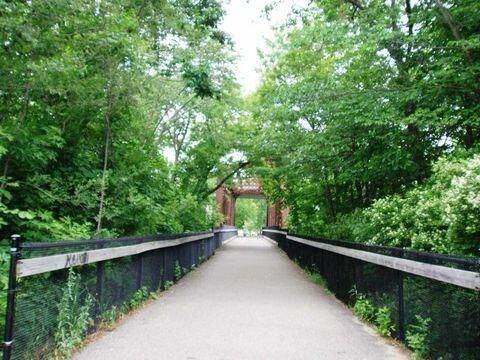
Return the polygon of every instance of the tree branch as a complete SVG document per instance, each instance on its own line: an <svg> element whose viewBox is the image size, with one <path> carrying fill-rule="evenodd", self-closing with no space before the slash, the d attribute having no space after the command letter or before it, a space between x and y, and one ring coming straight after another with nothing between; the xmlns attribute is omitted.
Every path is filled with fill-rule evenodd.
<svg viewBox="0 0 480 360"><path fill-rule="evenodd" d="M176 110L174 114L168 119L170 121L174 119L180 112L184 110L187 105L193 100L194 100L196 96L194 95L190 98ZM157 123L154 129L153 134L154 136L157 131L163 120L165 113L160 120Z"/></svg>
<svg viewBox="0 0 480 360"><path fill-rule="evenodd" d="M357 9L363 10L364 8L363 4L359 1L361 0L344 0L345 2L349 3L355 7Z"/></svg>
<svg viewBox="0 0 480 360"><path fill-rule="evenodd" d="M211 194L215 192L221 187L222 187L225 182L232 177L239 171L247 166L250 163L247 161L245 162L239 163L237 167L231 172L221 180L218 183L213 189L209 190L208 191L204 197L205 198Z"/></svg>
<svg viewBox="0 0 480 360"><path fill-rule="evenodd" d="M433 0L436 6L443 18L445 23L451 32L452 35L457 42L462 39L459 26L458 25L448 9L438 0ZM473 60L469 50L463 46L462 48L466 56L467 61L471 64Z"/></svg>

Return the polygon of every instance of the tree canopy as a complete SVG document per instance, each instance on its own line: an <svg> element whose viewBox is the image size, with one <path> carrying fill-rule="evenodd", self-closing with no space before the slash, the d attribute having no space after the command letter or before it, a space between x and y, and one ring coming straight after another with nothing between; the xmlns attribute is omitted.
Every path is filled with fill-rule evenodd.
<svg viewBox="0 0 480 360"><path fill-rule="evenodd" d="M252 152L261 165L258 169L264 180L268 194L290 208L289 226L297 232L440 251L476 254L480 243L480 228L473 222L452 223L452 217L436 215L433 208L448 204L452 207L464 206L462 218L468 213L479 215L474 193L480 191L480 182L470 182L471 199L447 196L475 162L480 132L479 22L480 6L477 1L458 2L434 0L351 1L321 0L312 2L305 10L293 14L289 22L279 29L270 51L264 57L265 76L262 86L250 100L253 117L256 123ZM414 215L426 206L429 210L420 221ZM410 205L407 215L397 201L404 201ZM408 229L403 241L397 235L404 226ZM379 216L391 226L384 228ZM435 244L443 236L441 247ZM423 193L422 201L414 194ZM468 238L470 243L457 246ZM430 236L436 231L436 241ZM396 229L385 237L389 229Z"/></svg>
<svg viewBox="0 0 480 360"><path fill-rule="evenodd" d="M235 145L235 114L240 108L239 91L232 70L232 46L227 35L217 28L224 13L218 1L82 1L56 0L37 2L1 2L0 93L1 135L0 220L2 237L14 232L20 232L26 240L77 238L201 230L213 227L218 221L209 193L212 179L226 175L236 164L224 159ZM172 151L173 162L166 161L165 150Z"/></svg>
<svg viewBox="0 0 480 360"><path fill-rule="evenodd" d="M277 28L269 50L262 54L263 81L255 93L242 97L235 73L234 42L220 27L225 12L219 0L0 0L0 250L0 327L3 327L7 282L7 240L15 232L27 241L77 240L161 233L177 233L209 230L225 221L216 206L214 192L222 186L234 185L239 177L259 177L267 202L238 201L236 225L252 231L265 223L267 203L289 208L288 227L293 233L452 254L480 256L480 0L313 0L303 9L293 11L286 22ZM477 310L478 301L472 297L467 303ZM280 1L272 0L266 12Z"/></svg>
<svg viewBox="0 0 480 360"><path fill-rule="evenodd" d="M268 200L290 208L289 227L297 232L440 251L474 254L479 244L479 228L473 220L478 213L476 169L480 133L479 4L474 0L456 2L445 0L318 0L291 14L287 22L278 28L270 50L263 55L263 82L255 93L242 98L235 76L233 41L218 27L225 13L219 1L168 0L160 1L89 1L51 0L39 2L0 2L0 117L0 230L4 239L18 231L27 241L203 230L222 223L213 199L214 190L240 176L260 176ZM435 213L437 206L452 210L457 216ZM410 214L425 211L423 221L412 221Z"/></svg>

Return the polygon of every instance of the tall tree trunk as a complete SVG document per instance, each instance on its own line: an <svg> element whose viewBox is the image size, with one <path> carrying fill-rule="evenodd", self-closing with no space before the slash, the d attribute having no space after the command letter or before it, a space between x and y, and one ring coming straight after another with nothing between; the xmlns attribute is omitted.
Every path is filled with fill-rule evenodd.
<svg viewBox="0 0 480 360"><path fill-rule="evenodd" d="M324 176L324 182L325 190L324 194L325 200L327 207L327 211L330 217L332 222L336 222L336 211L335 207L334 196L332 192L332 188L328 182L328 176ZM334 173L334 184L335 182L335 175Z"/></svg>
<svg viewBox="0 0 480 360"><path fill-rule="evenodd" d="M96 234L100 233L102 229L102 222L104 209L105 195L106 184L108 165L110 148L111 138L111 117L113 102L111 76L109 82L107 89L107 106L104 117L104 129L105 135L103 157L102 178L101 176L100 188L99 209L97 217L97 223Z"/></svg>
<svg viewBox="0 0 480 360"><path fill-rule="evenodd" d="M460 31L460 29L455 20L449 11L443 5L439 0L434 0L435 5L442 16L446 24L455 40L461 40L462 38ZM467 48L463 47L463 51L468 62L472 63L473 60L471 56L470 52Z"/></svg>
<svg viewBox="0 0 480 360"><path fill-rule="evenodd" d="M359 180L355 181L355 186L357 197L357 206L361 208L362 208L364 203L363 198L363 185Z"/></svg>
<svg viewBox="0 0 480 360"><path fill-rule="evenodd" d="M453 16L447 8L442 4L440 0L434 0L435 5L442 17L445 23L449 29L454 39L457 41L463 39L460 28L455 20ZM465 135L463 138L463 142L464 146L468 149L474 146L477 141L478 141L480 136L480 132L478 128L476 129L470 125L465 125ZM473 94L467 94L463 95L464 101L470 104L475 104L479 102L480 94L477 87ZM470 51L467 47L462 47L462 50L465 56L466 61L468 65L473 65L475 61Z"/></svg>

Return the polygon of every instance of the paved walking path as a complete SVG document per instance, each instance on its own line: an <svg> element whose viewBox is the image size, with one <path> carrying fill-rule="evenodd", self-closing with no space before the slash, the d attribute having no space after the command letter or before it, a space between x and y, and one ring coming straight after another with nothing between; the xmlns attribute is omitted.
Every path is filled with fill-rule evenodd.
<svg viewBox="0 0 480 360"><path fill-rule="evenodd" d="M195 271L189 274L157 300L124 322L115 329L86 346L74 359L81 360L166 359L179 360L186 359L190 360L295 359L369 359L408 359L406 355L377 335L369 328L359 322L346 307L318 286L310 282L296 265L271 242L263 238L239 238L234 239L219 249L214 257Z"/></svg>

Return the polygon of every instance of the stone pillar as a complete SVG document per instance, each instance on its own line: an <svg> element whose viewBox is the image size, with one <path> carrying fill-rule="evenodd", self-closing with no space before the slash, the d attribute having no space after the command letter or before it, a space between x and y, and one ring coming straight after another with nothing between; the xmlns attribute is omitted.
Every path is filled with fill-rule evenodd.
<svg viewBox="0 0 480 360"><path fill-rule="evenodd" d="M268 226L278 226L278 213L279 213L277 204L275 204L273 205L268 207L267 214L268 212L267 225Z"/></svg>
<svg viewBox="0 0 480 360"><path fill-rule="evenodd" d="M282 211L280 206L277 202L275 204L267 208L267 226L275 226L282 227L285 225L285 221L289 211L288 208Z"/></svg>
<svg viewBox="0 0 480 360"><path fill-rule="evenodd" d="M282 228L286 228L286 220L289 214L289 208L287 208L281 211L280 227Z"/></svg>
<svg viewBox="0 0 480 360"><path fill-rule="evenodd" d="M226 224L234 226L235 224L235 199L236 201L235 195L234 193L230 191L229 195L228 206L228 218L226 222Z"/></svg>
<svg viewBox="0 0 480 360"><path fill-rule="evenodd" d="M226 195L226 190L223 186L216 190L216 202L218 211L222 214L224 219L223 222L225 224L228 219L228 209L229 211Z"/></svg>

